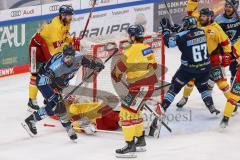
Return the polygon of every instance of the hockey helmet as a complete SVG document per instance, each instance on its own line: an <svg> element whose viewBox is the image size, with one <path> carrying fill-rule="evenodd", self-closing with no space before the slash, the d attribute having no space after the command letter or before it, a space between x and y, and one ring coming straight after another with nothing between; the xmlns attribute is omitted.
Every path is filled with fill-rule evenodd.
<svg viewBox="0 0 240 160"><path fill-rule="evenodd" d="M202 8L200 11L200 16L203 15L210 17L214 17L214 11L212 9L208 8Z"/></svg>
<svg viewBox="0 0 240 160"><path fill-rule="evenodd" d="M62 5L59 9L59 14L72 15L74 14L74 10L72 6L68 5Z"/></svg>
<svg viewBox="0 0 240 160"><path fill-rule="evenodd" d="M185 17L184 17L182 21L183 23L183 28L186 29L192 29L197 28L197 19L195 17L191 16L187 16Z"/></svg>
<svg viewBox="0 0 240 160"><path fill-rule="evenodd" d="M75 50L73 46L71 45L66 45L65 47L64 45L63 51L63 55L66 56L75 56Z"/></svg>
<svg viewBox="0 0 240 160"><path fill-rule="evenodd" d="M239 0L226 0L226 5L229 5L233 7L237 10L239 6Z"/></svg>
<svg viewBox="0 0 240 160"><path fill-rule="evenodd" d="M127 31L130 37L131 36L142 38L144 37L144 34L145 30L143 26L139 24L137 25L131 25L128 29Z"/></svg>

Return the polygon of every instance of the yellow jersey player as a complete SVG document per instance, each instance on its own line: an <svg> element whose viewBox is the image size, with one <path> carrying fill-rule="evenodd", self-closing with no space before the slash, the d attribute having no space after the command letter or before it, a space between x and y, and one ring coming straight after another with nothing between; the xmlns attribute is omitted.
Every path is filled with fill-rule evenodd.
<svg viewBox="0 0 240 160"><path fill-rule="evenodd" d="M59 15L55 17L47 24L43 25L40 31L35 34L32 38L30 42L29 49L30 65L31 71L31 75L29 87L29 100L28 105L30 110L38 110L39 108L36 101L37 97L38 90L36 84L36 78L39 68L50 59L53 55L58 53L62 51L64 46L73 43L74 46L78 51L79 47L79 39L70 37L69 31L70 29L70 25L74 11L72 7L68 5L64 5L60 7L59 11Z"/></svg>
<svg viewBox="0 0 240 160"><path fill-rule="evenodd" d="M232 50L230 41L227 35L217 23L213 21L214 13L211 9L207 8L202 8L199 13L198 8L198 0L188 0L187 8L188 14L189 14L197 18L198 22L198 26L199 24L204 30L206 34L207 40L208 51L210 55L210 59L212 67L211 72L209 83L210 87L214 85L215 82L221 91L222 90L224 94L227 99L230 97L230 88L227 81L226 76L225 78L224 67L225 67L229 65L231 60L231 56L230 54ZM194 85L194 81L190 81L185 87L184 90L184 94L182 99L177 103L177 107L182 108L187 102L188 98L190 95L193 89Z"/></svg>
<svg viewBox="0 0 240 160"><path fill-rule="evenodd" d="M131 46L125 50L119 62L115 66L112 72L112 77L116 82L120 82L123 75L125 73L128 84L128 95L124 99L121 105L120 115L119 113L124 138L127 144L124 148L116 150L117 157L137 157L133 152L140 151L146 151L146 144L144 136L144 132L143 119L141 113L141 109L142 105L147 98L151 97L154 91L154 84L157 83L157 78L155 72L157 66L155 56L153 51L151 47L147 44L143 44L144 38L144 30L143 26L139 25L133 25L128 28L128 32L130 39L132 42Z"/></svg>
<svg viewBox="0 0 240 160"><path fill-rule="evenodd" d="M232 75L231 79L232 83L231 94L230 98L226 103L224 112L224 116L220 124L221 128L226 128L228 124L229 119L232 115L233 112L236 112L239 105L240 97L239 85L240 81L240 70L239 66L240 48L240 33L239 35L240 29L240 24L239 19L238 14L234 13L238 10L239 5L239 1L237 0L230 0L226 2L225 7L225 13L220 15L215 19L229 35L233 43L233 54L234 58L235 58L230 66L230 70Z"/></svg>
<svg viewBox="0 0 240 160"><path fill-rule="evenodd" d="M229 119L232 115L235 110L236 106L240 105L238 104L240 100L240 67L238 66L237 72L234 79L231 89L230 93L230 97L227 101L225 105L224 116L220 124L221 129L222 128L226 128L228 125ZM232 49L234 50L234 54L238 59L238 64L240 61L240 50ZM240 45L240 41L237 41L234 46L234 48L239 47Z"/></svg>

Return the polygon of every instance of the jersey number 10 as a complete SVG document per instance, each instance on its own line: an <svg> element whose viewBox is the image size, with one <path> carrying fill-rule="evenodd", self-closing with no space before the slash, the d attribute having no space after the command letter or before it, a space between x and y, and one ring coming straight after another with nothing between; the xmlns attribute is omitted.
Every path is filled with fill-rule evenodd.
<svg viewBox="0 0 240 160"><path fill-rule="evenodd" d="M208 57L207 46L206 44L200 44L202 45L197 45L192 47L193 58L194 62L200 62L204 60L206 60L210 57Z"/></svg>

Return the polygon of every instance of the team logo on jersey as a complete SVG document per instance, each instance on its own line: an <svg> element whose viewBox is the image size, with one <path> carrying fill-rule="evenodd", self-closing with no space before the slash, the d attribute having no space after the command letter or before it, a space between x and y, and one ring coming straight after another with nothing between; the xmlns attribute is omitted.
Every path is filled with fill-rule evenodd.
<svg viewBox="0 0 240 160"><path fill-rule="evenodd" d="M230 30L225 33L228 35L228 36L230 40L234 40L233 39L235 36L237 32L236 30Z"/></svg>
<svg viewBox="0 0 240 160"><path fill-rule="evenodd" d="M214 35L214 31L213 31L209 29L207 32L211 35Z"/></svg>

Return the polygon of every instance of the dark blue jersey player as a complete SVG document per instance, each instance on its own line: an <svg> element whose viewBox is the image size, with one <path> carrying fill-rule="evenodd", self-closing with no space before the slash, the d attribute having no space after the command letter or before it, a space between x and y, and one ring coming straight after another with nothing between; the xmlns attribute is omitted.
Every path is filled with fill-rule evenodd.
<svg viewBox="0 0 240 160"><path fill-rule="evenodd" d="M102 63L87 59L87 58L78 52L75 52L74 48L70 45L64 47L63 52L56 55L51 58L40 70L37 76L37 87L41 92L46 102L45 106L36 111L27 118L25 120L22 125L31 136L37 135L36 122L40 121L47 116L57 115L59 118L63 126L66 130L71 140L77 139L77 136L74 131L71 124L70 120L67 118L66 109L64 105L63 99L61 95L62 90L68 86L69 82L74 76L74 75L78 70L81 66L87 67L96 70L97 72L101 71L104 67Z"/></svg>
<svg viewBox="0 0 240 160"><path fill-rule="evenodd" d="M216 114L220 113L214 106L212 98L210 93L208 89L208 83L211 66L208 52L206 39L204 30L197 27L197 21L194 17L188 16L183 19L183 31L178 33L174 36L171 36L170 30L168 26L169 21L166 19L162 19L161 23L163 30L164 42L167 47L173 47L177 46L182 53L181 58L181 65L180 67L172 79L170 88L166 94L163 101L162 106L164 110L168 110L167 109L173 101L175 97L180 91L184 85L186 85L189 81L194 79L196 83L196 86L201 95L204 102L210 111L212 113L216 113Z"/></svg>

